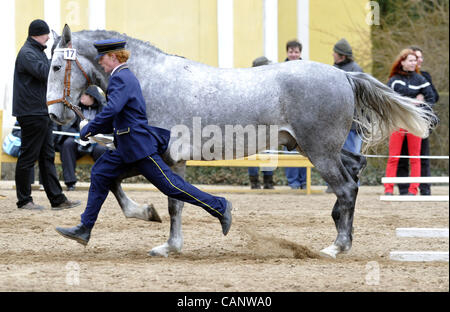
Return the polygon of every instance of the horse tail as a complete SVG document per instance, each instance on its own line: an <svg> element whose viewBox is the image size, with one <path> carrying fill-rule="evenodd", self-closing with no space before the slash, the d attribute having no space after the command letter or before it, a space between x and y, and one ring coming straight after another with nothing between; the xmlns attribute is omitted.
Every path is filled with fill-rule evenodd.
<svg viewBox="0 0 450 312"><path fill-rule="evenodd" d="M405 129L415 135L424 138L428 136L429 132L436 117L429 106L425 103L415 99L402 96L397 93L368 74L357 72L346 72L346 75L351 85L355 95L355 106L356 116L354 117L360 128L363 140L370 146L375 145L389 138L392 133L400 128Z"/></svg>

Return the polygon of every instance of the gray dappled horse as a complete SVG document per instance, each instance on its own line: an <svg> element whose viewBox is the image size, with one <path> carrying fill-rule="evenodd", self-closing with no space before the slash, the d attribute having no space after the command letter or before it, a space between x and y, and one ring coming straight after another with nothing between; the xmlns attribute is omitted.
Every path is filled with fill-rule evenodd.
<svg viewBox="0 0 450 312"><path fill-rule="evenodd" d="M70 47L76 49L79 65L72 61L69 86L71 98L67 97L68 102L78 103L82 92L87 88L88 81L106 90L108 77L94 59L97 53L93 45L93 41L111 38L121 38L127 40L127 49L132 52L128 64L140 82L147 105L147 116L150 125L170 129L178 125L185 125L192 135L194 117L200 117L202 125L216 125L224 132L225 125L277 125L278 143L296 150L308 158L333 190L337 197L332 213L338 234L333 244L322 250L322 254L333 257L340 253L349 251L352 243L353 216L358 189L358 174L367 162L364 157L341 150L350 128L355 113L366 142L373 144L385 139L399 126L421 137L427 137L431 114L415 105L417 101L399 96L379 81L364 73L347 73L331 66L309 61L297 61L245 69L221 69L198 63L182 57L166 54L148 43L111 31L83 31L72 33L66 24L61 36L56 38L54 48L60 49ZM170 236L167 242L150 250L151 255L167 256L171 252L180 252L183 244L181 225L182 202L169 198ZM124 178L136 175L137 171L130 167L130 172L116 181L111 188L125 216L150 220L149 206L137 204L124 193L120 185ZM64 93L65 68L68 64L61 53L54 53L48 82L47 101L59 100ZM202 145L188 139L189 148L175 153L169 148L163 156L165 161L175 173L184 177L185 161L197 153ZM49 107L49 114L56 123L64 124L74 117L74 113L61 101ZM226 155L224 141L221 136L214 146L223 152L219 156ZM266 144L256 147L256 152L269 148ZM211 138L202 137L202 143ZM171 145L178 138L172 137Z"/></svg>

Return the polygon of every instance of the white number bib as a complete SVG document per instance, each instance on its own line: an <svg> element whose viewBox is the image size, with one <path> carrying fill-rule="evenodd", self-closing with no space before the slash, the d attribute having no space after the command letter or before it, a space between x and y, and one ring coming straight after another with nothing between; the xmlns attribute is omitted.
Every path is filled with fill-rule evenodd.
<svg viewBox="0 0 450 312"><path fill-rule="evenodd" d="M62 48L64 49L55 49L54 52L63 52L64 58L66 60L76 60L77 56L77 52L76 49L66 48Z"/></svg>

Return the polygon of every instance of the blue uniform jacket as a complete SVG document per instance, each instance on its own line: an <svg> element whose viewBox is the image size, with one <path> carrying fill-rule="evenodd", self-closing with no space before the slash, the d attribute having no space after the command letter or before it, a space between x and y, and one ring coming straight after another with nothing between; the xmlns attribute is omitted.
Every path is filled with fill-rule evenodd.
<svg viewBox="0 0 450 312"><path fill-rule="evenodd" d="M81 130L80 137L85 138L101 133L106 134L114 132L114 143L116 147L116 151L125 163L131 163L137 161L155 153L162 154L167 148L170 137L170 131L160 128L149 126L146 114L146 104L138 80L125 64L116 69L116 70L110 78L107 90L107 104L101 112Z"/></svg>

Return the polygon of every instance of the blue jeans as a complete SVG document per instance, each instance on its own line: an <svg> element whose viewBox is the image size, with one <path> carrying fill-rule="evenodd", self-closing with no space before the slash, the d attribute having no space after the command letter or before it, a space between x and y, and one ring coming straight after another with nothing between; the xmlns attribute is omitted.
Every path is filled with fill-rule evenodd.
<svg viewBox="0 0 450 312"><path fill-rule="evenodd" d="M259 174L259 167L250 167L249 166L248 171L249 176L258 176ZM273 174L273 170L260 170L262 171L264 176L272 176Z"/></svg>
<svg viewBox="0 0 450 312"><path fill-rule="evenodd" d="M286 167L285 170L286 177L288 182L288 185L292 188L302 188L306 187L306 168L304 167ZM283 147L283 151L287 151L287 147Z"/></svg>
<svg viewBox="0 0 450 312"><path fill-rule="evenodd" d="M306 185L306 168L304 167L297 167L299 168L293 167L287 167L286 169L285 167L285 172L288 183L288 185L292 188L304 188Z"/></svg>
<svg viewBox="0 0 450 312"><path fill-rule="evenodd" d="M356 131L356 130L351 129L349 133L347 138L344 144L343 149L352 152L356 154L360 154L362 145L362 140Z"/></svg>
<svg viewBox="0 0 450 312"><path fill-rule="evenodd" d="M362 145L362 140L356 131L357 130L351 129L345 142L343 148L344 149L348 151L352 152L356 154L360 154ZM358 181L358 186L360 185L360 181Z"/></svg>

